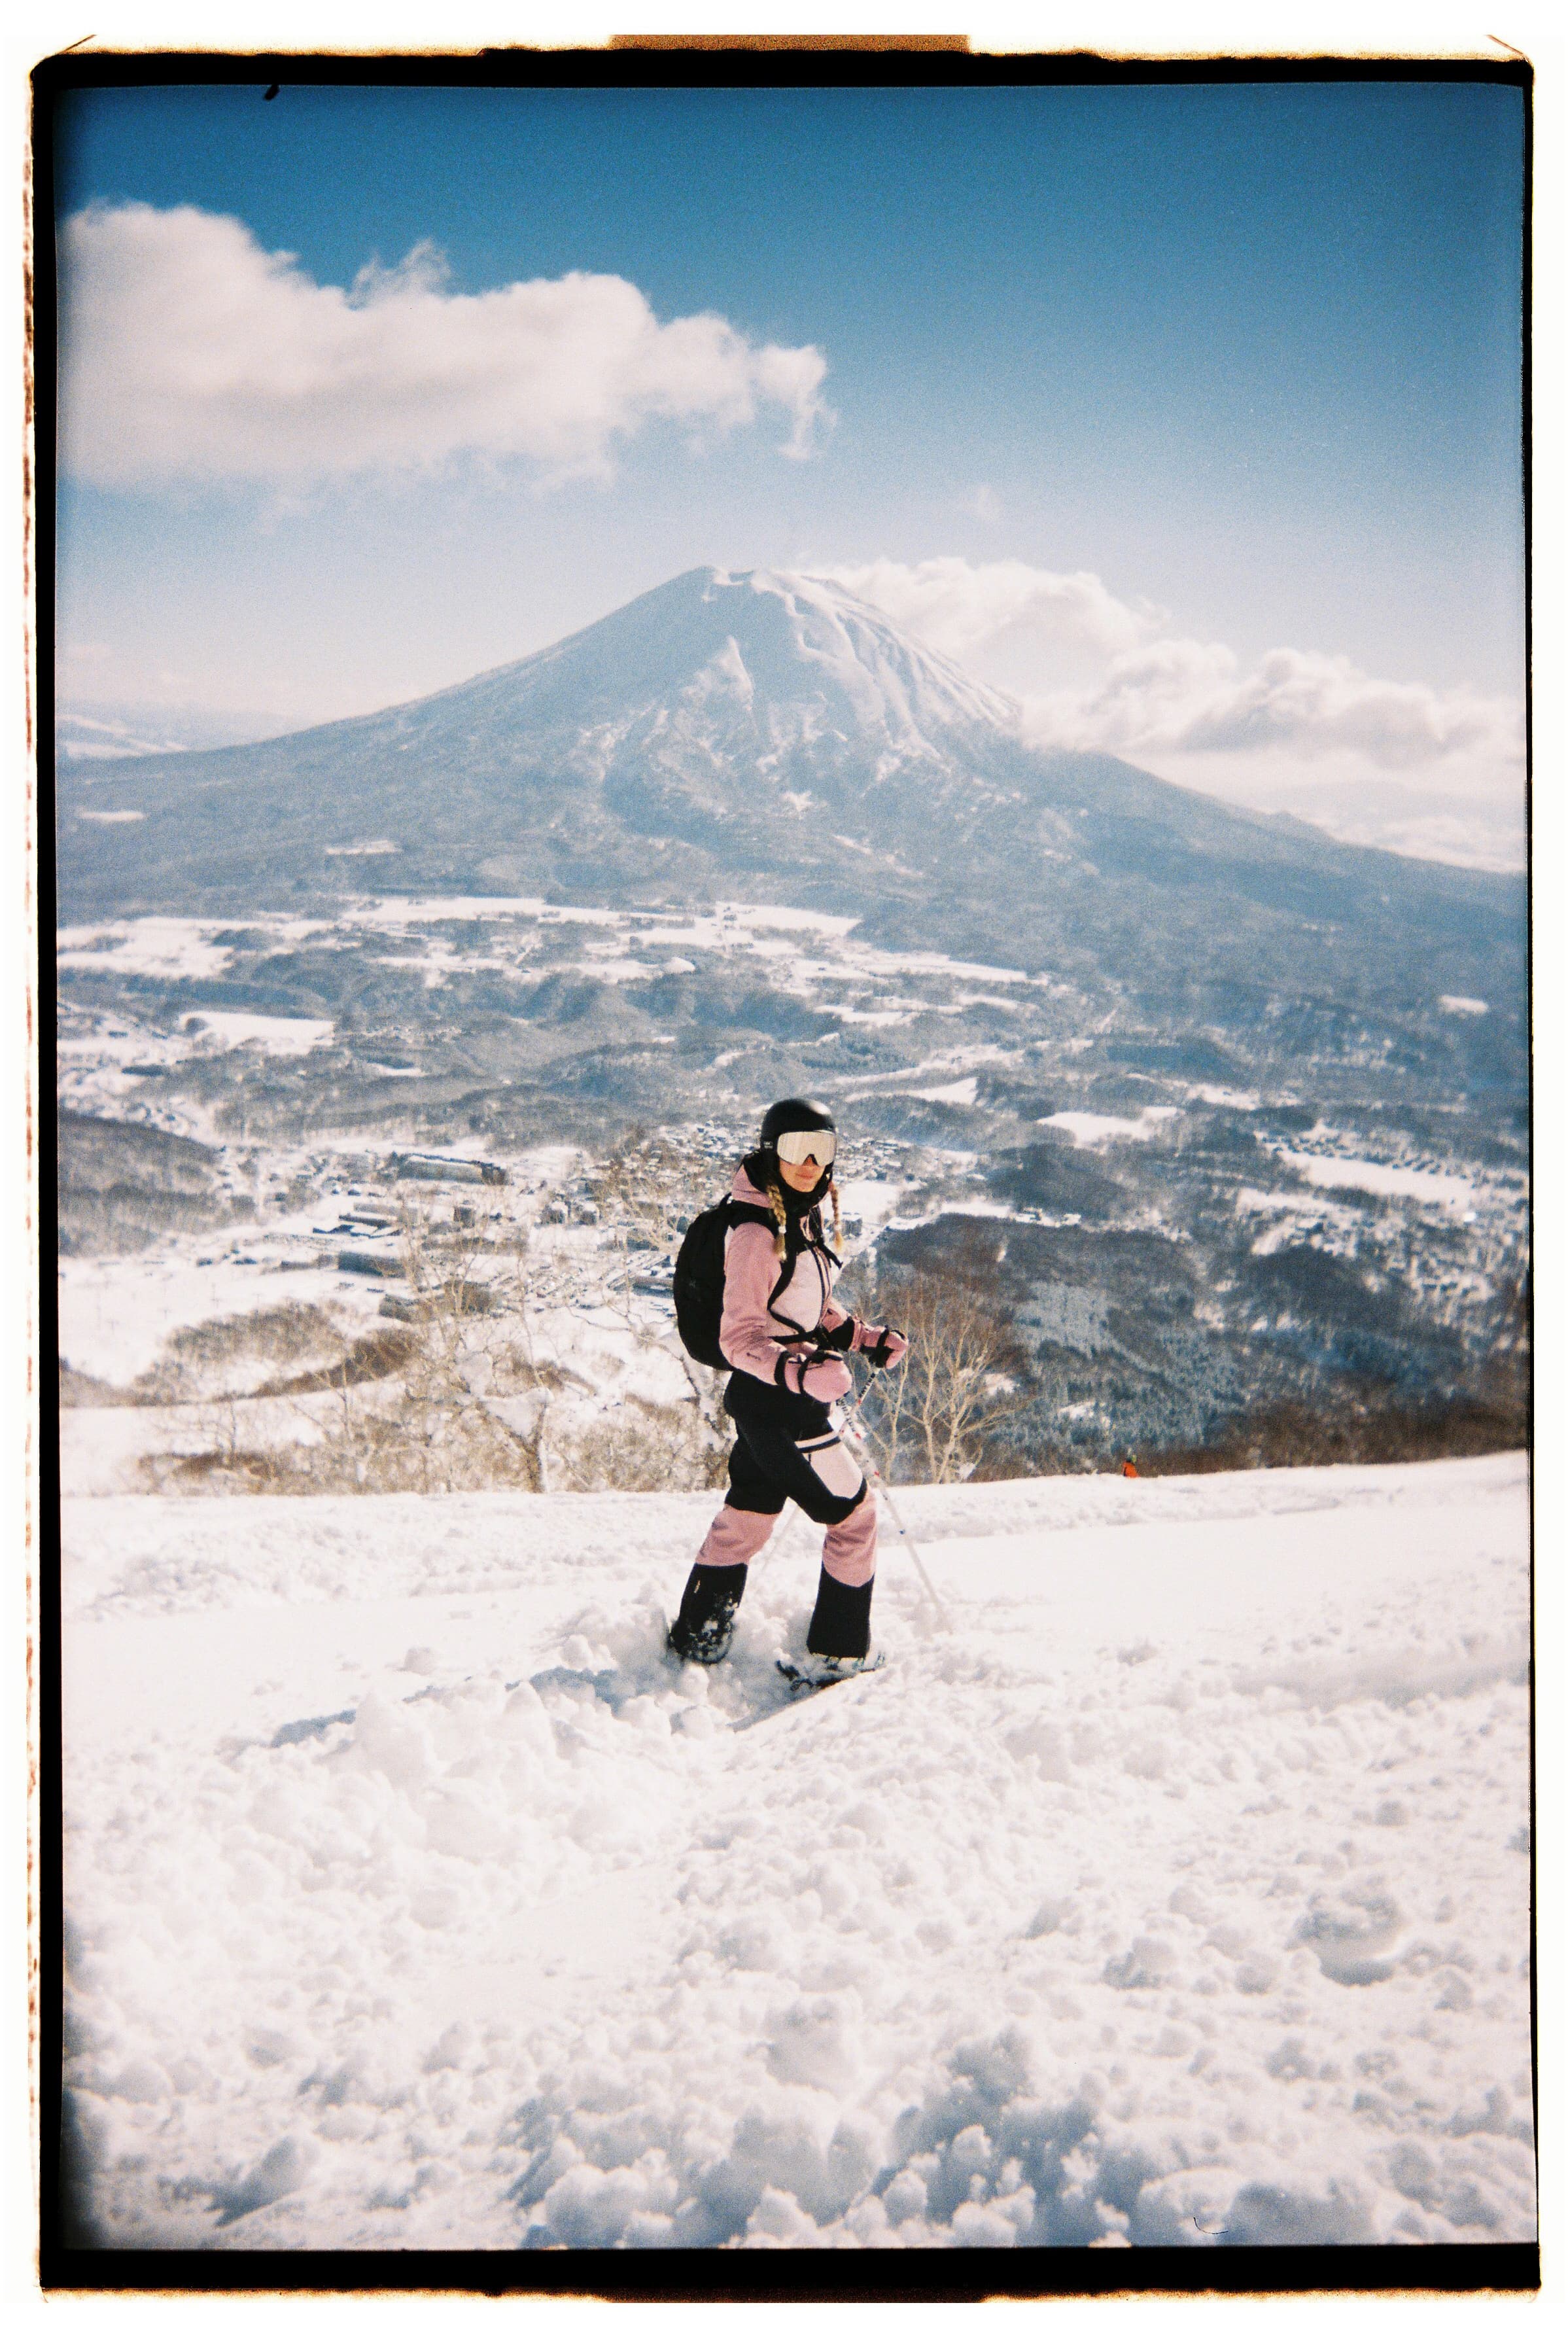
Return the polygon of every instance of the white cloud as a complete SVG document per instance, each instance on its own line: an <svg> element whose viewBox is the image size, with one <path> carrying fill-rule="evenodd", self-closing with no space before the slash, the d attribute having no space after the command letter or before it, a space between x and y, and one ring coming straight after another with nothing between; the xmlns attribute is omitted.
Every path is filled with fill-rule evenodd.
<svg viewBox="0 0 1568 2339"><path fill-rule="evenodd" d="M1513 764L1524 750L1519 706L1470 690L1440 690L1430 683L1385 683L1349 661L1308 650L1270 650L1247 672L1223 641L1182 641L1158 634L1167 614L1146 601L1121 601L1092 570L1061 573L1020 561L967 561L951 557L910 564L884 559L827 573L993 684L1006 656L1021 701L1025 731L1042 746L1083 746L1123 753L1287 753L1307 758L1356 752L1391 772L1413 771L1452 755L1490 755ZM1018 656L1032 657L1040 679L1064 645L1095 655L1095 674L1073 687L1030 687L1030 676L1018 676Z"/></svg>
<svg viewBox="0 0 1568 2339"><path fill-rule="evenodd" d="M367 267L348 289L316 283L289 253L266 253L242 222L184 206L166 211L132 203L87 209L64 223L63 256L62 452L68 469L96 484L122 489L185 480L251 479L286 486L357 472L429 466L463 453L528 459L550 479L608 476L617 445L655 419L726 433L774 409L789 425L784 452L804 456L826 412L821 396L826 361L816 348L754 344L720 316L701 313L660 323L640 290L621 277L575 272L468 295L449 291L439 255L420 245L397 268Z"/></svg>
<svg viewBox="0 0 1568 2339"><path fill-rule="evenodd" d="M973 563L951 556L904 565L885 558L830 573L984 679L1015 693L1023 735L1036 745L1113 752L1174 781L1263 810L1286 811L1319 823L1348 841L1493 867L1518 866L1523 844L1523 719L1518 703L1466 688L1378 679L1346 657L1278 647L1247 666L1228 645L1167 636L1168 612L1117 597L1093 572L1056 573L1017 560Z"/></svg>
<svg viewBox="0 0 1568 2339"><path fill-rule="evenodd" d="M1455 755L1488 755L1511 762L1522 754L1522 718L1515 704L1470 691L1379 680L1345 658L1287 648L1272 649L1247 672L1228 646L1159 636L1169 614L1146 602L1120 600L1093 572L1058 573L1013 559L979 564L949 556L906 565L884 559L827 572L990 682L1012 682L1022 701L1026 733L1040 744L1132 752L1254 755L1273 750L1312 758L1353 751L1390 770L1411 770ZM1092 655L1094 672L1070 688L1040 687L1065 646ZM1034 674L1020 673L1020 658L1033 660Z"/></svg>
<svg viewBox="0 0 1568 2339"><path fill-rule="evenodd" d="M1139 751L1254 754L1277 750L1312 759L1349 750L1388 770L1412 770L1455 755L1488 754L1504 760L1517 759L1523 747L1520 711L1509 702L1462 689L1390 682L1369 676L1347 658L1285 648L1272 649L1247 673L1226 646L1165 638L1113 658L1099 688L1072 701L1042 701L1029 712L1031 733L1054 743Z"/></svg>
<svg viewBox="0 0 1568 2339"><path fill-rule="evenodd" d="M998 681L995 666L1004 657L1015 670L1021 658L1045 664L1066 648L1090 651L1101 658L1132 649L1166 615L1148 604L1129 605L1118 599L1092 572L1056 573L1014 559L973 564L960 557L941 557L909 565L885 559L825 572L945 653Z"/></svg>

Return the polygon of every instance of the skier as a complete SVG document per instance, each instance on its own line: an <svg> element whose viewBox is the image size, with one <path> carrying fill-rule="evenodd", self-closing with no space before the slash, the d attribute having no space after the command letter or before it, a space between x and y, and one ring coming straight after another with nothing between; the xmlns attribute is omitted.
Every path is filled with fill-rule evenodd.
<svg viewBox="0 0 1568 2339"><path fill-rule="evenodd" d="M864 1478L838 1437L827 1407L853 1387L843 1352L857 1350L880 1367L901 1362L909 1344L896 1329L863 1323L836 1306L831 1295L840 1262L823 1237L820 1205L830 1197L836 1234L839 1207L832 1173L837 1138L832 1114L808 1100L792 1098L768 1108L757 1144L737 1170L730 1199L748 1213L725 1235L722 1312L716 1345L732 1369L723 1402L738 1432L729 1465L729 1493L697 1554L669 1636L669 1647L685 1661L713 1665L727 1653L750 1563L768 1539L787 1498L826 1528L817 1595L807 1639L815 1679L832 1680L864 1668L870 1656L870 1613L876 1554L876 1510Z"/></svg>

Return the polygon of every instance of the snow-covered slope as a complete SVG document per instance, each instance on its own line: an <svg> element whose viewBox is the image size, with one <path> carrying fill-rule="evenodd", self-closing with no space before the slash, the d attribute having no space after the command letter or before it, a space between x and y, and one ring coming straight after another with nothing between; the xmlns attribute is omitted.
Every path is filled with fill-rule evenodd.
<svg viewBox="0 0 1568 2339"><path fill-rule="evenodd" d="M105 2243L224 2247L1141 2245L1521 2239L1531 2235L1526 1486L1522 1460L1173 1480L1072 1479L911 1491L902 1503L957 1619L939 1633L900 1554L884 1547L878 1610L889 1670L781 1711L772 1654L802 1638L816 1562L799 1522L756 1570L734 1659L712 1676L669 1664L662 1628L713 1499L703 1496L68 1503L64 1712L71 2120L83 2210Z"/></svg>
<svg viewBox="0 0 1568 2339"><path fill-rule="evenodd" d="M439 730L454 712L467 725L477 716L559 737L583 766L606 775L634 747L678 770L685 760L738 771L745 762L780 771L804 748L824 759L911 758L938 764L1016 726L1013 704L899 629L875 607L828 580L792 573L705 569L685 574L538 655L485 675L406 711L409 729Z"/></svg>

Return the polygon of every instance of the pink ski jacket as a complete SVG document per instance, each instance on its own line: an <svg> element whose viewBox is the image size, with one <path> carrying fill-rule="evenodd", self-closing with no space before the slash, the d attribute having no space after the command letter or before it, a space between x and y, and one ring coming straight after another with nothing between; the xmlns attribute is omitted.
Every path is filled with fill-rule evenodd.
<svg viewBox="0 0 1568 2339"><path fill-rule="evenodd" d="M730 1229L725 1240L725 1290L718 1344L731 1366L772 1387L781 1386L778 1369L782 1357L797 1357L803 1364L815 1346L814 1335L833 1332L853 1321L850 1347L863 1347L864 1327L833 1302L832 1293L839 1265L826 1246L804 1239L791 1265L787 1281L775 1292L785 1266L777 1255L774 1229L753 1220ZM770 1200L741 1169L730 1189L733 1200L768 1209ZM798 1365L781 1382L787 1390L799 1387Z"/></svg>

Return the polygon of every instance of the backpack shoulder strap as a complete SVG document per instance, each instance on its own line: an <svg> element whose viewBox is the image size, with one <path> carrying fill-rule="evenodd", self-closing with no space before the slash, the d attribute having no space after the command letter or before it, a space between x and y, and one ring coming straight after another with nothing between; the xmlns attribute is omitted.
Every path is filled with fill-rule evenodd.
<svg viewBox="0 0 1568 2339"><path fill-rule="evenodd" d="M720 1206L725 1215L726 1229L746 1223L758 1223L772 1228L774 1223L773 1212L767 1208L726 1199Z"/></svg>

